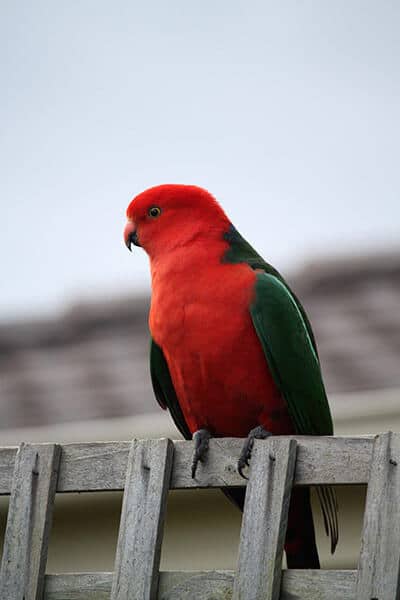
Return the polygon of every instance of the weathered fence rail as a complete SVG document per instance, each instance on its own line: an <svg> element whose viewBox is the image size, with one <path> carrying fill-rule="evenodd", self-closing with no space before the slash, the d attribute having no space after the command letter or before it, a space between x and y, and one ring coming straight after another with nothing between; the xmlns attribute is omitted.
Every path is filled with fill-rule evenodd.
<svg viewBox="0 0 400 600"><path fill-rule="evenodd" d="M0 494L11 494L0 575L0 600L229 600L354 600L400 600L400 435L389 432L376 437L348 438L278 437L256 442L252 458L240 542L237 571L181 572L158 572L166 500L169 489L242 486L247 483L237 474L236 465L242 443L239 439L211 439L208 460L199 466L195 480L191 479L190 468L193 442L162 440L56 445L52 444L22 445L18 448L0 448ZM359 568L355 571L319 571L281 570L281 566L289 500L293 485L319 485L323 484L368 484ZM117 490L125 489L114 572L45 575L48 540L55 494L67 492Z"/></svg>

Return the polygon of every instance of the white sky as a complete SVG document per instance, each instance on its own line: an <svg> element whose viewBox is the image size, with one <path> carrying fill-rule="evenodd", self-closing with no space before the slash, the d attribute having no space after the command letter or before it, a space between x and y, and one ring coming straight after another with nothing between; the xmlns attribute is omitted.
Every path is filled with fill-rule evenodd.
<svg viewBox="0 0 400 600"><path fill-rule="evenodd" d="M130 255L121 242L125 208L132 196L148 186L165 182L194 183L208 188L217 196L237 227L269 261L285 273L306 259L334 252L359 252L397 243L400 232L400 118L400 4L394 0L243 1L221 0L151 2L87 0L66 2L3 0L0 4L1 127L0 132L1 272L0 319L52 310L82 296L102 298L114 294L146 289L149 285L147 260L140 249Z"/></svg>

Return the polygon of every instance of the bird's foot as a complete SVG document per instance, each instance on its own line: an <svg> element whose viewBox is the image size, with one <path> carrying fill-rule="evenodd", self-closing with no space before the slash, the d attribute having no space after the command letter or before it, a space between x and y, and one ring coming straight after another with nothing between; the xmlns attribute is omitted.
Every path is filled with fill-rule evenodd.
<svg viewBox="0 0 400 600"><path fill-rule="evenodd" d="M211 435L209 431L205 429L200 429L193 434L194 446L194 452L193 456L191 473L193 478L195 478L198 463L203 461L206 455L209 446L209 442Z"/></svg>
<svg viewBox="0 0 400 600"><path fill-rule="evenodd" d="M250 461L255 439L265 439L272 435L272 433L266 430L261 426L257 426L250 431L242 448L240 456L238 462L238 471L241 477L248 479L243 473L243 469L247 466L249 466L249 461Z"/></svg>

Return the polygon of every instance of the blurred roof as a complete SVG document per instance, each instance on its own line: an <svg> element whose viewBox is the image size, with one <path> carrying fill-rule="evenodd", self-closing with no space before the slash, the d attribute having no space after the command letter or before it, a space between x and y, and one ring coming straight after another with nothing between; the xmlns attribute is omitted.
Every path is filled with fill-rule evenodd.
<svg viewBox="0 0 400 600"><path fill-rule="evenodd" d="M0 325L0 428L42 425L92 419L141 415L158 410L152 393L148 369L148 350L149 338L147 327L148 298L125 298L106 303L79 303L57 319L26 321ZM288 279L307 310L315 331L328 392L332 393L400 387L400 252L373 256L326 261L311 263Z"/></svg>

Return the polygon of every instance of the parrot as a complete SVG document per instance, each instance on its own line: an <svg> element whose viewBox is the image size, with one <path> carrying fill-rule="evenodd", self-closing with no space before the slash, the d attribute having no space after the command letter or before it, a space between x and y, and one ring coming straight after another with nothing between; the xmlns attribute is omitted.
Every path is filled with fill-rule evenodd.
<svg viewBox="0 0 400 600"><path fill-rule="evenodd" d="M135 196L128 206L124 240L129 250L134 246L142 247L149 257L151 274L151 302L149 316L150 342L150 375L155 396L162 409L168 409L175 424L185 439L195 441L191 475L195 478L198 463L206 461L211 437L236 437L245 439L236 468L242 477L249 465L255 439L264 439L271 435L333 435L333 423L322 376L319 355L309 319L299 300L279 272L259 255L234 226L214 196L205 189L194 185L164 184L149 188ZM285 543L287 568L320 569L309 487L296 487L292 489ZM327 486L317 487L326 532L330 537L332 554L338 542L338 507L334 488ZM222 490L243 511L245 487Z"/></svg>

